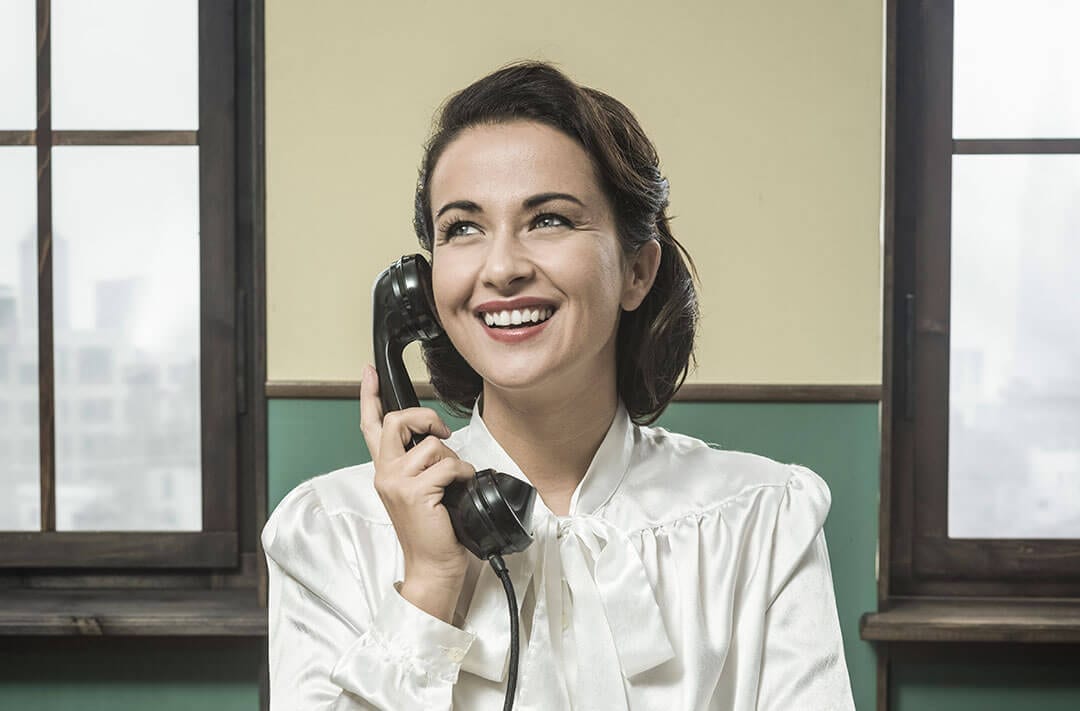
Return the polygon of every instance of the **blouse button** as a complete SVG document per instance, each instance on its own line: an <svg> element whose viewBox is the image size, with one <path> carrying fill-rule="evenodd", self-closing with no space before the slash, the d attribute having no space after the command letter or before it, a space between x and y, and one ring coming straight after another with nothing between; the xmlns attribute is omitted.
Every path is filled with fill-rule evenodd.
<svg viewBox="0 0 1080 711"><path fill-rule="evenodd" d="M446 649L446 655L449 660L456 663L461 662L465 656L465 650L456 647Z"/></svg>

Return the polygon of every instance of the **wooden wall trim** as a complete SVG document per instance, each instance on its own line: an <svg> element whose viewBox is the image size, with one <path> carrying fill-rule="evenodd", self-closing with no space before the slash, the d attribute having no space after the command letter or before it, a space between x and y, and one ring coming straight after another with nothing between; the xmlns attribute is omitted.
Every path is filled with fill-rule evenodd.
<svg viewBox="0 0 1080 711"><path fill-rule="evenodd" d="M878 403L881 398L881 386L874 384L748 384L688 383L683 386L675 396L676 402L813 402ZM266 398L295 399L359 399L360 385L358 381L268 381L265 385ZM434 391L430 384L423 382L413 382L420 399L434 399Z"/></svg>

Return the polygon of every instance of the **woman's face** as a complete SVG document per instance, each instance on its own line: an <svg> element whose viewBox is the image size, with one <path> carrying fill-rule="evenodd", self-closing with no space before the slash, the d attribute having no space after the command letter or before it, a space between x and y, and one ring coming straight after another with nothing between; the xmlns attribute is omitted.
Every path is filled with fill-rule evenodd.
<svg viewBox="0 0 1080 711"><path fill-rule="evenodd" d="M616 233L613 212L596 179L590 158L577 142L556 129L538 123L518 122L468 128L445 149L430 178L431 211L435 230L433 252L433 290L441 322L459 352L489 385L515 391L543 388L546 393L603 382L596 378L614 377L616 331L621 307L636 308L644 296L626 288L630 278ZM519 319L542 318L550 311L551 317L539 325L512 324ZM511 327L500 329L487 321L510 319Z"/></svg>

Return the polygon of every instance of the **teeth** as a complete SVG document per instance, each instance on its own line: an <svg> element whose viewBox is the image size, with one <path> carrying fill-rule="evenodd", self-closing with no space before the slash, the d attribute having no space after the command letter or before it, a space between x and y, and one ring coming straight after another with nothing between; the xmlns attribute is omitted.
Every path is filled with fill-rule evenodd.
<svg viewBox="0 0 1080 711"><path fill-rule="evenodd" d="M550 307L540 307L529 309L483 313L483 317L487 325L492 327L518 325L525 323L538 323L546 320L551 317L554 310Z"/></svg>

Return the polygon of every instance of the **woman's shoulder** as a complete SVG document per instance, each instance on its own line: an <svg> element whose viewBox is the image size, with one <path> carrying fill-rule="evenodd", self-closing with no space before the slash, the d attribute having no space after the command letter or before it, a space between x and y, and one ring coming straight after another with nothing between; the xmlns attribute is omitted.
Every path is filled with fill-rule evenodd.
<svg viewBox="0 0 1080 711"><path fill-rule="evenodd" d="M720 515L745 517L760 512L763 507L774 510L784 504L798 513L823 522L831 504L831 495L828 485L816 472L800 464L782 462L760 454L725 449L697 438L658 427L638 426L635 435L635 456L627 477L611 504L630 512L642 528L658 525L690 516Z"/></svg>

